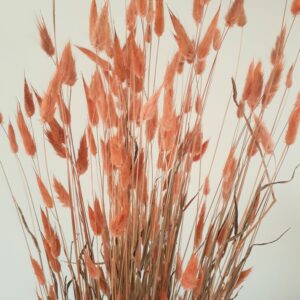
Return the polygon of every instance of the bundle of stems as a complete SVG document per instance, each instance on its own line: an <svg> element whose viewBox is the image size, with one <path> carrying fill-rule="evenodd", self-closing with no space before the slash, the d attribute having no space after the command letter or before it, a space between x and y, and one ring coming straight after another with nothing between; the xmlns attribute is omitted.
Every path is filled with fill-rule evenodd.
<svg viewBox="0 0 300 300"><path fill-rule="evenodd" d="M24 79L24 103L17 106L16 125L1 119L1 125L19 165L26 187L30 215L25 214L8 179L7 171L1 162L2 171L7 180L25 238L28 252L37 281L37 299L153 299L232 299L237 296L242 284L252 271L245 263L256 245L255 240L260 225L276 201L274 185L289 148L295 141L300 120L300 92L289 118L275 141L275 133L279 126L289 90L293 85L293 73L299 53L298 48L292 66L288 66L284 83L284 54L295 19L300 12L300 0L293 0L290 11L286 2L281 28L268 63L271 71L264 76L262 61L251 62L242 87L237 86L234 78L223 78L233 88L215 146L211 148L205 133L203 121L220 52L228 34L234 26L243 29L247 22L243 0L222 1L212 16L207 15L210 0L194 0L191 14L195 22L195 32L190 35L180 20L162 0L130 0L126 9L126 37L120 37L113 26L109 0L98 2L90 0L89 39L92 46L84 47L67 43L60 55L57 50L56 39L55 0L53 0L53 22L51 31L42 17L38 26L42 48L56 68L45 92L40 92ZM168 18L171 22L177 50L168 60L161 80L158 75L158 57L164 55L164 49L158 46L165 33L165 22ZM224 124L231 105L237 111L231 118L235 121L235 129L231 145L227 150L220 142L220 136L232 134L225 131ZM86 98L82 103L87 109L88 116L72 111L73 85L81 86ZM91 78L84 78L76 69L74 51L88 60L92 71ZM219 147L228 154L221 174L211 174ZM283 94L275 114L265 122L265 114L282 88ZM72 126L80 118L89 119L79 142ZM19 148L21 144L32 163L33 170L25 169ZM188 229L184 228L184 217L190 218L192 208L196 218ZM55 165L49 162L55 156L64 172L58 175ZM201 164L208 158L208 153L213 154L208 169L201 169ZM252 164L257 165L255 181L249 173ZM275 167L269 167L275 151L280 159L275 162ZM291 24L285 25L288 12L294 16ZM196 170L200 181L191 178L192 170ZM197 186L197 192L192 196L190 190L192 185ZM39 197L34 197L33 188L39 191ZM183 83L181 93L178 87L179 81ZM33 118L38 121L33 127Z"/></svg>

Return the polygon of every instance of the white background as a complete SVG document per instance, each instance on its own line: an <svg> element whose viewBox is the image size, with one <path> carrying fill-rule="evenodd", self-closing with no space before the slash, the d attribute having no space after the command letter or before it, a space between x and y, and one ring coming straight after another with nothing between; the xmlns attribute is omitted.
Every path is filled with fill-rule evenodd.
<svg viewBox="0 0 300 300"><path fill-rule="evenodd" d="M275 188L278 198L278 202L265 221L256 241L263 242L273 240L286 229L292 228L277 244L256 248L246 266L254 266L253 272L242 290L238 299L247 300L253 299L262 300L300 300L300 201L299 196L300 174L298 173L292 183ZM39 47L37 28L37 18L42 14L49 25L51 18L51 0L8 1L0 0L0 111L15 123L15 113L18 99L22 100L24 72L30 81L40 92L46 89L53 67ZM0 171L0 299L35 299L35 281L27 254L24 241L15 210L3 177ZM282 17L285 0L245 0L248 23L243 34L242 53L239 67L237 83L241 89L248 65L252 59L261 59L264 63L266 78L269 70L269 55L281 26ZM213 89L210 96L212 101L211 108L207 113L205 125L213 142L218 130L215 124L222 117L224 108L230 94L230 78L235 71L241 34L240 29L234 29L229 34L222 51ZM62 0L57 4L57 23L59 52L67 41L88 47L88 25L89 1L77 0L78 1ZM2 132L0 138L0 158L6 168L16 197L26 212L26 202L22 182L19 176L18 167L10 152ZM191 1L167 0L167 4L186 26L190 34L195 30L191 14ZM300 45L300 20L296 20L287 47L285 61L286 71L294 59ZM287 179L291 174L293 169L300 161L300 137L295 146L290 150L284 167L278 179ZM161 46L161 65L164 66L176 49L172 34L172 29L168 20L165 36ZM124 33L124 1L115 0L111 1L114 23L121 37ZM289 95L284 118L286 119L300 86L300 73L297 65L294 80L294 85ZM79 124L86 122L86 114L80 108L84 103L82 92L74 90L79 102L75 106ZM80 73L90 71L87 61L78 52L74 51ZM222 162L219 167L223 164L228 148L218 152L218 161ZM209 16L215 11L219 1L212 0ZM233 124L229 119L226 129L230 137ZM289 1L287 15L287 25L291 22ZM230 1L223 0L223 13ZM25 168L31 168L30 162L25 162ZM223 142L226 146L227 136L223 135ZM233 107L230 113L234 114ZM279 101L278 96L274 101Z"/></svg>

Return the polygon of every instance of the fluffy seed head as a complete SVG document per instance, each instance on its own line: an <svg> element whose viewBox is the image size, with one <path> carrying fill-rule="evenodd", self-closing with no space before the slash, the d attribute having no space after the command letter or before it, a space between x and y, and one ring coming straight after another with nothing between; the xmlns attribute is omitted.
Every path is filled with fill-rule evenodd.
<svg viewBox="0 0 300 300"><path fill-rule="evenodd" d="M275 47L273 49L271 53L271 63L274 65L279 62L283 60L284 50L285 43L286 37L286 30L285 26L284 26L277 38L276 41Z"/></svg>
<svg viewBox="0 0 300 300"><path fill-rule="evenodd" d="M198 47L197 51L197 55L199 59L203 59L206 58L209 53L210 48L213 42L213 41L217 27L219 16L220 8L219 8L212 20L203 38Z"/></svg>
<svg viewBox="0 0 300 300"><path fill-rule="evenodd" d="M127 226L128 212L124 209L112 219L110 225L110 231L113 236L118 236L122 235L125 231Z"/></svg>
<svg viewBox="0 0 300 300"><path fill-rule="evenodd" d="M31 263L35 274L38 281L40 285L45 285L46 283L46 282L45 278L44 273L41 267L37 261L35 259L31 258Z"/></svg>
<svg viewBox="0 0 300 300"><path fill-rule="evenodd" d="M147 12L147 0L136 0L136 5L138 13L143 17L145 17Z"/></svg>
<svg viewBox="0 0 300 300"><path fill-rule="evenodd" d="M26 124L22 113L20 109L21 108L18 108L17 117L17 122L18 126L23 142L24 147L26 152L29 156L34 156L36 152L36 146L32 136Z"/></svg>
<svg viewBox="0 0 300 300"><path fill-rule="evenodd" d="M215 51L218 51L221 47L222 42L222 38L220 30L217 28L214 35L213 42L213 47Z"/></svg>
<svg viewBox="0 0 300 300"><path fill-rule="evenodd" d="M253 76L254 72L254 68L255 66L253 60L252 62L249 66L246 79L242 96L242 99L243 101L248 100L249 97L251 93L252 89L253 80L254 80Z"/></svg>
<svg viewBox="0 0 300 300"><path fill-rule="evenodd" d="M75 66L75 61L72 53L71 46L70 42L68 42L63 51L59 65L59 69L60 77L63 83L67 85L72 86L74 85L77 79L76 71Z"/></svg>
<svg viewBox="0 0 300 300"><path fill-rule="evenodd" d="M76 168L79 175L82 175L87 171L88 167L88 149L87 144L86 135L84 134L81 139L80 144L78 151L78 154L76 162Z"/></svg>
<svg viewBox="0 0 300 300"><path fill-rule="evenodd" d="M157 112L157 103L160 95L161 89L160 87L150 98L146 103L142 106L140 116L141 121L150 120L154 117Z"/></svg>
<svg viewBox="0 0 300 300"><path fill-rule="evenodd" d="M194 55L194 47L192 42L187 34L185 29L184 27L176 16L170 11L169 11L172 23L176 34L175 33L175 38L177 42L180 51L183 57L187 59L190 63L193 59Z"/></svg>
<svg viewBox="0 0 300 300"><path fill-rule="evenodd" d="M44 97L43 98L40 109L41 120L48 123L52 121L53 120L56 106L56 101L58 97L59 91L59 90L61 86L60 74L58 70L57 69L53 77L49 83L47 90Z"/></svg>
<svg viewBox="0 0 300 300"><path fill-rule="evenodd" d="M18 145L17 143L15 134L14 129L11 123L11 121L8 126L8 137L11 149L11 150L13 153L17 153L18 151Z"/></svg>
<svg viewBox="0 0 300 300"><path fill-rule="evenodd" d="M262 145L264 149L267 154L271 154L273 152L274 148L274 143L272 138L266 126L262 120L255 116L254 117L257 128L257 133L256 138Z"/></svg>
<svg viewBox="0 0 300 300"><path fill-rule="evenodd" d="M42 19L38 21L38 27L40 38L40 43L42 48L45 52L45 53L51 57L55 54L55 49L52 41L49 34L43 18L40 18Z"/></svg>
<svg viewBox="0 0 300 300"><path fill-rule="evenodd" d="M206 177L205 180L203 189L203 193L206 197L210 192L210 186L209 177Z"/></svg>
<svg viewBox="0 0 300 300"><path fill-rule="evenodd" d="M163 0L156 0L155 16L154 29L157 36L159 37L163 34L164 30L164 5Z"/></svg>
<svg viewBox="0 0 300 300"><path fill-rule="evenodd" d="M291 8L291 13L295 16L296 16L300 14L300 0L293 0Z"/></svg>
<svg viewBox="0 0 300 300"><path fill-rule="evenodd" d="M281 62L279 62L275 64L271 72L268 80L265 87L262 99L263 108L264 107L268 106L278 90L280 82L281 76L283 69L283 63Z"/></svg>
<svg viewBox="0 0 300 300"><path fill-rule="evenodd" d="M246 82L246 85L244 90L245 94L245 96L243 93L243 98L247 96L247 103L251 110L255 109L259 103L263 87L263 77L262 66L261 62L258 62L255 67L252 74L252 78L250 79L249 86L247 85L248 83ZM251 76L251 70L249 69L248 75ZM248 76L247 79L248 81ZM248 94L249 91L249 96Z"/></svg>
<svg viewBox="0 0 300 300"><path fill-rule="evenodd" d="M194 244L194 248L197 249L202 241L204 225L205 216L206 208L206 204L205 201L202 205L200 212L199 217L195 230Z"/></svg>
<svg viewBox="0 0 300 300"><path fill-rule="evenodd" d="M201 22L203 15L204 8L204 4L200 3L202 2L198 0L194 0L193 3L193 17L197 25L198 24Z"/></svg>
<svg viewBox="0 0 300 300"><path fill-rule="evenodd" d="M89 36L91 44L93 44L95 43L94 38L95 34L96 24L98 17L97 7L96 0L92 0L91 3L90 11L89 24Z"/></svg>
<svg viewBox="0 0 300 300"><path fill-rule="evenodd" d="M190 259L184 272L181 279L181 284L184 289L188 290L196 288L196 287L198 283L197 273L198 267L198 260L196 255L194 254L193 254Z"/></svg>
<svg viewBox="0 0 300 300"><path fill-rule="evenodd" d="M291 145L295 143L296 138L298 131L300 119L300 93L299 91L296 102L292 111L289 118L288 123L288 127L285 138L285 141L287 145Z"/></svg>
<svg viewBox="0 0 300 300"><path fill-rule="evenodd" d="M98 267L95 264L90 257L90 256L87 250L84 253L84 259L85 265L87 269L90 276L94 279L99 279L100 275L100 271Z"/></svg>
<svg viewBox="0 0 300 300"><path fill-rule="evenodd" d="M286 83L285 81L286 88L290 88L292 86L293 82L293 76L294 66L292 65L289 70L286 78Z"/></svg>
<svg viewBox="0 0 300 300"><path fill-rule="evenodd" d="M35 107L34 105L32 93L30 91L28 84L26 80L26 78L24 78L24 104L25 110L27 114L28 117L32 117L35 111Z"/></svg>
<svg viewBox="0 0 300 300"><path fill-rule="evenodd" d="M234 287L235 288L239 287L246 279L250 274L252 272L252 268L248 268L250 269L246 269L239 273L241 274L239 276Z"/></svg>
<svg viewBox="0 0 300 300"><path fill-rule="evenodd" d="M48 191L42 180L39 175L36 175L36 177L37 181L41 196L42 196L43 201L47 208L52 208L54 204L53 200Z"/></svg>
<svg viewBox="0 0 300 300"><path fill-rule="evenodd" d="M87 128L87 137L89 145L89 148L92 155L95 156L97 153L97 148L95 140L92 129L89 125Z"/></svg>
<svg viewBox="0 0 300 300"><path fill-rule="evenodd" d="M69 194L61 183L54 177L53 182L53 186L58 198L64 207L70 207L71 205L71 199Z"/></svg>
<svg viewBox="0 0 300 300"><path fill-rule="evenodd" d="M104 5L99 15L95 24L94 25L91 38L92 38L92 45L99 51L100 51L104 50L108 56L112 56L112 41L110 24L109 19L109 2L105 1ZM96 17L95 13L93 13L93 22Z"/></svg>
<svg viewBox="0 0 300 300"><path fill-rule="evenodd" d="M244 18L240 16L243 15L244 11L243 7L244 5L244 0L235 0L231 6L226 16L225 21L226 19L226 24L228 27L232 27L233 25L237 24L240 19L240 24L242 24L244 23L242 19L241 21L240 18L244 19Z"/></svg>

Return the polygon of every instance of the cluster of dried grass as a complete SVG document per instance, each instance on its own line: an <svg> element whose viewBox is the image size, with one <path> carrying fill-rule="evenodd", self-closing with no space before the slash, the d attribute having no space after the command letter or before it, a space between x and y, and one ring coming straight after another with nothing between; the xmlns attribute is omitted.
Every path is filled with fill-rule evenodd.
<svg viewBox="0 0 300 300"><path fill-rule="evenodd" d="M202 122L219 52L226 36L233 26L244 27L247 23L243 0L233 0L225 17L225 25L221 28L220 8L216 11L207 28L202 25L209 0L194 0L192 15L196 24L196 34L191 38L180 20L170 11L166 13L166 6L163 0L131 0L126 11L127 35L123 44L111 25L108 0L98 10L96 1L92 0L90 12L90 41L93 49L76 47L94 63L94 71L90 82L85 78L78 78L72 46L69 42L59 56L55 42L55 17L53 21L54 37L50 34L43 18L38 25L42 48L55 64L55 71L43 96L24 80L24 109L19 105L17 111L17 126L26 153L32 160L41 201L37 203L30 196L29 203L35 225L35 231L29 226L16 199L12 194L24 233L33 269L38 282L37 293L38 299L137 299L232 299L252 270L244 265L254 246L254 241L261 222L276 200L272 187L286 155L288 147L294 143L300 120L300 93L288 121L285 139L286 145L273 173L268 170L269 163L279 141L273 142L274 131L278 124L284 104L286 91L292 87L292 74L299 54L287 73L283 96L273 123L265 125L263 118L281 85L284 69L284 53L292 23L287 34L284 22L271 55L271 71L265 82L262 61L250 63L241 97L233 79L233 99L237 109L237 121L236 134L220 177L210 178L211 169L200 180L197 194L189 199L192 166L200 165L207 151L215 152L204 137ZM170 60L162 82L150 81L150 68L156 77L157 57L150 56L153 40L162 38L165 31L165 20L170 16L178 49ZM72 87L76 84L81 85L85 92L88 115L88 123L78 146L73 142L72 120L80 117L71 114ZM256 155L260 159L259 175L253 187L253 193L247 194L245 210L239 207L252 159ZM26 180L25 171L19 158L19 143L12 122L5 126L1 115L1 124ZM197 201L197 216L187 244L183 244L183 217ZM49 157L55 153L65 166L66 176L62 181L52 175L54 171L47 163ZM37 148L31 120L35 117L40 120L43 133L44 149ZM67 210L71 229L71 237L62 225L60 210ZM300 12L300 0L294 0L290 9L295 18ZM176 92L176 81L180 77L184 78L183 97ZM82 179L90 172L91 176L89 187L83 187ZM220 184L214 192L210 191L210 180ZM206 82L200 83L206 71L209 75ZM214 56L212 64L206 63L209 56ZM42 154L47 158L42 169ZM188 247L193 250L188 256ZM90 191L86 196L83 190Z"/></svg>

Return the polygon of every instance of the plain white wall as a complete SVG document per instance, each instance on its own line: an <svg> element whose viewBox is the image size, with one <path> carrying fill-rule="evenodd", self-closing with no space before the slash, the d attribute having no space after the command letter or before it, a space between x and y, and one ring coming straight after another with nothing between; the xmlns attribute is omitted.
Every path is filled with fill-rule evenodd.
<svg viewBox="0 0 300 300"><path fill-rule="evenodd" d="M265 221L256 241L261 242L273 240L286 229L291 227L290 231L277 243L264 247L256 248L246 266L254 266L254 270L240 294L239 299L246 300L254 299L261 300L300 300L300 203L299 194L300 174L296 174L295 180L287 185L275 187L279 201ZM0 111L14 122L17 99L22 99L23 91L23 77L25 73L29 81L41 92L45 89L53 68L46 56L40 51L36 18L42 14L49 25L51 18L51 0L8 1L0 0ZM0 172L0 236L1 240L0 255L0 299L35 299L35 281L28 258L23 237L9 193L3 177ZM242 87L249 62L254 58L265 62L267 75L269 54L279 31L285 2L284 0L246 0L246 13L248 17L248 23L243 32L242 52L237 79L238 87ZM218 66L210 98L210 103L204 123L206 133L214 143L219 127L215 125L220 121L231 90L230 77L234 74L241 35L241 30L233 29L229 34L220 56L221 65ZM59 51L69 39L73 43L89 47L88 28L89 1L77 1L65 0L57 2L57 26ZM15 188L14 193L26 211L26 203L22 180L18 174L18 167L10 152L2 132L0 138L0 158L7 170L11 182ZM191 1L167 0L167 4L186 26L187 30L192 34L194 27L191 12ZM285 61L287 67L292 63L300 46L300 16L296 21L288 43ZM161 45L162 53L159 61L163 67L177 48L172 36L172 28L168 20L164 40ZM289 178L293 169L300 161L300 138L290 151L284 167L278 179ZM120 36L124 35L124 9L125 1L111 0L113 20ZM75 126L78 131L78 139L82 131L80 131L86 120L86 116L80 108L84 104L82 91L79 86L73 93L79 102L74 104L74 110L78 117L78 122ZM296 93L300 88L300 73L297 65L294 80L294 86L288 98L285 119L294 101ZM75 51L79 72L90 74L91 69L84 57ZM227 151L218 151L218 160L216 164L216 173L221 169ZM211 17L220 1L213 0L208 13ZM222 136L222 143L226 145L230 143L231 134ZM230 133L235 123L228 119L226 130ZM288 9L287 15L287 24L291 23L291 16ZM31 168L30 161L25 160L25 168ZM229 1L223 0L223 8L227 7ZM234 106L232 106L229 114L234 114Z"/></svg>

